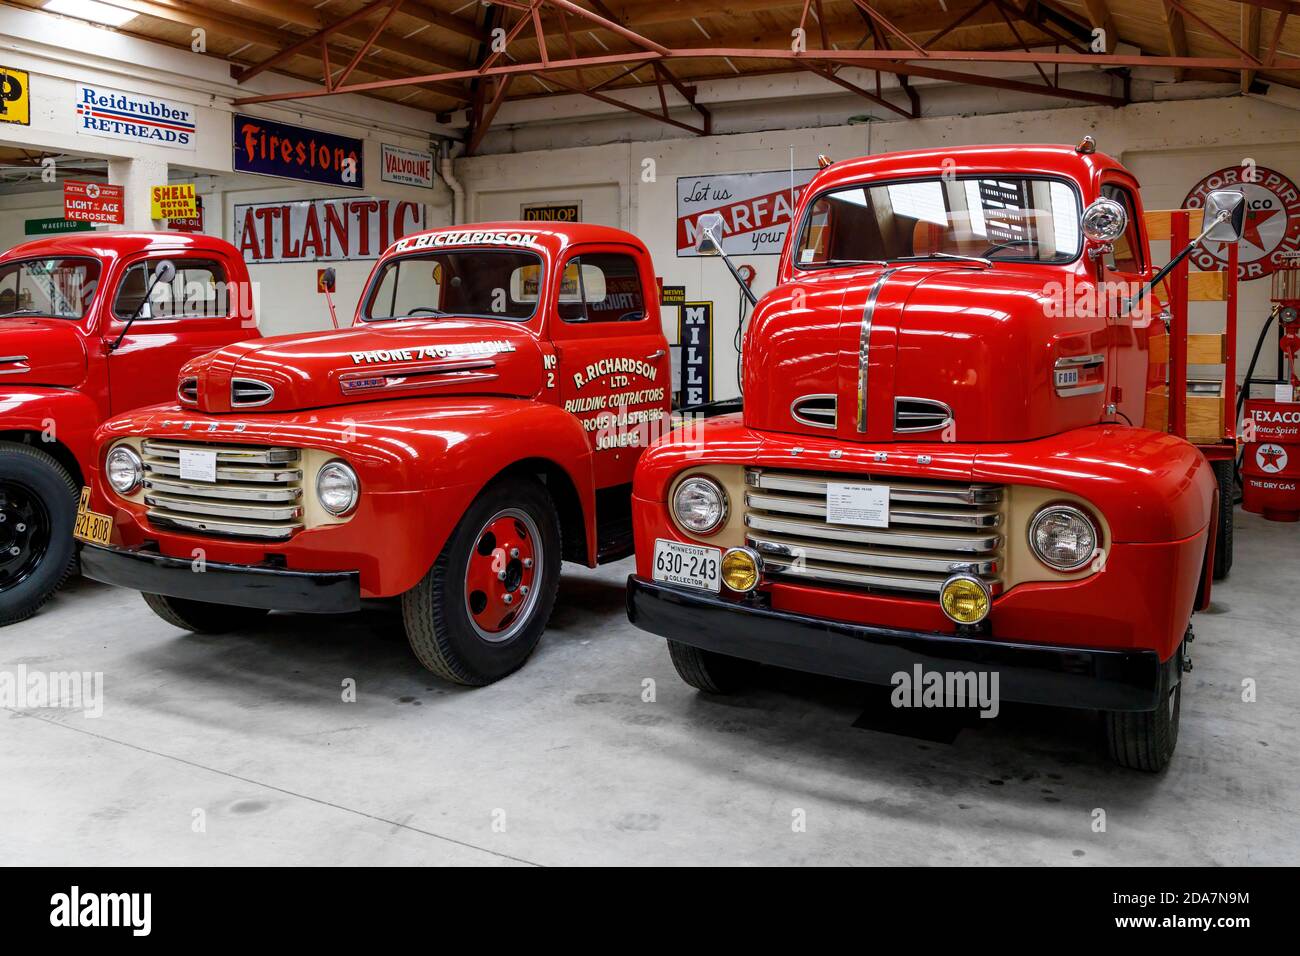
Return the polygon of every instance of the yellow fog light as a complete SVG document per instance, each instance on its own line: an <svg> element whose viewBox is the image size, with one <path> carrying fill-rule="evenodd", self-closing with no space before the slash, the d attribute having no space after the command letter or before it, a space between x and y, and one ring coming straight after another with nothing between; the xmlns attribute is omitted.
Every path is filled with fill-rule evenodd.
<svg viewBox="0 0 1300 956"><path fill-rule="evenodd" d="M958 624L977 624L987 616L991 606L991 594L989 588L982 580L967 574L957 574L947 579L942 586L941 595L941 607L947 617Z"/></svg>
<svg viewBox="0 0 1300 956"><path fill-rule="evenodd" d="M756 553L746 548L732 548L724 554L721 567L722 580L730 590L742 593L750 592L759 585L760 563Z"/></svg>

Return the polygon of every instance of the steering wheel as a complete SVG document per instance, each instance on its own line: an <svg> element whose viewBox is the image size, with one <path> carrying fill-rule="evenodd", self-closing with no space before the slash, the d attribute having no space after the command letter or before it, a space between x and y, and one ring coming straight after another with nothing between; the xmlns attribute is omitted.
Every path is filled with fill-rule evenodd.
<svg viewBox="0 0 1300 956"><path fill-rule="evenodd" d="M1008 249L1020 246L1033 246L1036 244L1033 240L1023 239L1015 239L1002 242L991 245L980 254L982 258L987 258L1002 250Z"/></svg>

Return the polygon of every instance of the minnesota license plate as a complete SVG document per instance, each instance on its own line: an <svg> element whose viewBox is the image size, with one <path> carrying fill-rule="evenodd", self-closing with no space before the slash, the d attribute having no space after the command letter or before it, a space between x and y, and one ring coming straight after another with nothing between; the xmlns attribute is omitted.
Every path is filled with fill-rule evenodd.
<svg viewBox="0 0 1300 956"><path fill-rule="evenodd" d="M82 488L74 526L74 537L82 541L107 547L110 542L112 527L112 517L91 511L89 506L90 490L87 486Z"/></svg>
<svg viewBox="0 0 1300 956"><path fill-rule="evenodd" d="M720 592L720 566L722 553L720 549L683 543L666 539L657 539L655 545L653 579L657 582L679 585L715 592Z"/></svg>

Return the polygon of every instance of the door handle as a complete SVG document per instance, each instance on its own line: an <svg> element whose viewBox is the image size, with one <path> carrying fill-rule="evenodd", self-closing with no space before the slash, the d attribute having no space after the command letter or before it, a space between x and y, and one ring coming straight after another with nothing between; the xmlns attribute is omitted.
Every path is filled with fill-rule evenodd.
<svg viewBox="0 0 1300 956"><path fill-rule="evenodd" d="M665 350L660 349L646 356L646 360L653 361L663 358L666 354Z"/></svg>

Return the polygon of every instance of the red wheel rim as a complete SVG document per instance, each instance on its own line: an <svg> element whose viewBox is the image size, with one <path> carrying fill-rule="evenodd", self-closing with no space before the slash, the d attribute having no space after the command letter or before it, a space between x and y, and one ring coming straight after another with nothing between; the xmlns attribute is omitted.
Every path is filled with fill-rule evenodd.
<svg viewBox="0 0 1300 956"><path fill-rule="evenodd" d="M544 557L539 531L531 516L518 509L504 509L487 520L474 539L466 570L465 591L466 608L471 623L481 638L491 643L501 643L512 638L527 625L536 604Z"/></svg>

